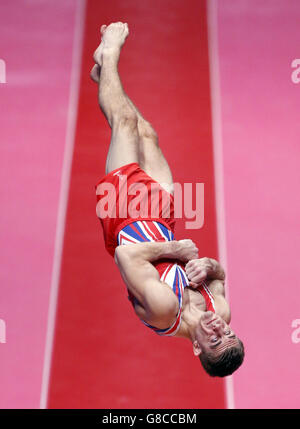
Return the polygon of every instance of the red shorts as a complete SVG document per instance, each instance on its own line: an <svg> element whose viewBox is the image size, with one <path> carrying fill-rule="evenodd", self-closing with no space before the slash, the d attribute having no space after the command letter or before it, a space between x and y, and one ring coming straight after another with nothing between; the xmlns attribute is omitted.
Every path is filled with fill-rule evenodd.
<svg viewBox="0 0 300 429"><path fill-rule="evenodd" d="M96 212L102 224L106 249L113 257L117 242L117 236L120 230L130 223L139 220L153 220L158 221L163 224L174 233L175 224L174 213L174 197L161 186L158 182L154 180L141 169L137 163L131 163L112 171L97 183L96 188L97 203Z"/></svg>

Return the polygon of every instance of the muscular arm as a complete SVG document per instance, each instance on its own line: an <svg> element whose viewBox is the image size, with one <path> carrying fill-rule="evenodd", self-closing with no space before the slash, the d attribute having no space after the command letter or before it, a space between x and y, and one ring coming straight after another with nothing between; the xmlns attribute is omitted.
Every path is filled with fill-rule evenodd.
<svg viewBox="0 0 300 429"><path fill-rule="evenodd" d="M206 279L211 280L218 280L224 284L225 278L225 272L221 265L215 260L211 258L205 258L195 259L187 263L185 268L191 287L197 287L201 281Z"/></svg>
<svg viewBox="0 0 300 429"><path fill-rule="evenodd" d="M121 275L129 290L137 299L144 308L146 313L146 318L148 323L156 323L156 327L162 327L157 324L158 322L166 326L170 323L170 319L174 318L178 310L178 303L175 295L168 285L160 281L159 274L151 262L165 258L181 259L186 261L192 257L197 257L198 250L191 240L180 240L182 241L140 243L129 245L122 245L117 247L115 253L115 261L120 271Z"/></svg>
<svg viewBox="0 0 300 429"><path fill-rule="evenodd" d="M231 320L231 313L229 304L226 299L225 296L225 291L224 282L220 280L217 279L210 281L209 288L215 298L215 301L218 306L218 313L225 321L225 322L229 324Z"/></svg>
<svg viewBox="0 0 300 429"><path fill-rule="evenodd" d="M218 313L223 319L226 323L230 323L231 318L231 314L229 305L225 297L225 289L224 285L225 279L225 274L224 270L220 264L216 260L209 258L203 258L190 261L186 265L186 272L189 280L189 284L192 288L197 289L200 283L204 280L215 299L215 304L218 308Z"/></svg>

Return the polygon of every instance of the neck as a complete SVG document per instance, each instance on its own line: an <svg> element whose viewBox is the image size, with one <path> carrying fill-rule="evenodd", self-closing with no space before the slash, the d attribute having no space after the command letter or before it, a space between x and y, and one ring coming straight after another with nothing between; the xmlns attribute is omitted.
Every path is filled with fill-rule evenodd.
<svg viewBox="0 0 300 429"><path fill-rule="evenodd" d="M204 313L204 311L199 309L196 305L189 303L185 308L182 315L182 318L185 323L186 327L187 335L193 342L195 339L195 335L196 327L198 326L200 318Z"/></svg>

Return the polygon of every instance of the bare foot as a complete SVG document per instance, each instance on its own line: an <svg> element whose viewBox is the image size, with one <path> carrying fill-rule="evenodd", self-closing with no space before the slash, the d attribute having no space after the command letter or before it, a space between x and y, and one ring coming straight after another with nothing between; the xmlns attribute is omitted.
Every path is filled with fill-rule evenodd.
<svg viewBox="0 0 300 429"><path fill-rule="evenodd" d="M92 68L90 74L91 79L96 83L99 83L100 77L101 68L102 62L102 55L103 47L102 40L101 42L94 54L94 59L97 54L98 61L99 60L98 64L95 64ZM102 38L102 36L107 27L107 25L102 25L100 30Z"/></svg>
<svg viewBox="0 0 300 429"><path fill-rule="evenodd" d="M102 65L102 57L104 51L114 51L119 52L125 41L129 33L128 25L126 23L116 22L118 23L113 23L107 26L102 24L101 31L102 39L100 44L94 53L93 57L95 62L100 66Z"/></svg>

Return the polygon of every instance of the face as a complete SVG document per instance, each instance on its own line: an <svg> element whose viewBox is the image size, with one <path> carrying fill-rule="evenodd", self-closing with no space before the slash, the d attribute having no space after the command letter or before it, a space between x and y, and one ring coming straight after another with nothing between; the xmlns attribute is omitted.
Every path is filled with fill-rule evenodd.
<svg viewBox="0 0 300 429"><path fill-rule="evenodd" d="M202 315L198 325L195 332L195 340L193 344L194 352L195 355L199 355L203 351L211 354L216 356L220 354L224 351L229 347L237 346L239 343L238 339L235 334L230 327L222 318L213 312L207 311Z"/></svg>

